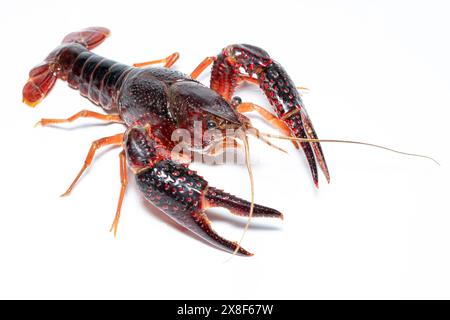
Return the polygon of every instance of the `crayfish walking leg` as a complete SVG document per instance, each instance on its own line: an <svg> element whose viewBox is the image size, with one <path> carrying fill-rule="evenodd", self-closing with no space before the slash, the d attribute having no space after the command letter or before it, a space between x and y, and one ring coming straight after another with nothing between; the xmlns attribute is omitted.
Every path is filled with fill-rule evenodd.
<svg viewBox="0 0 450 320"><path fill-rule="evenodd" d="M93 142L87 155L84 163L81 169L72 183L68 189L60 196L66 196L70 193L85 171L91 164L94 158L96 151L100 148L109 145L121 145L123 138L123 133L111 136L99 139Z"/></svg>
<svg viewBox="0 0 450 320"><path fill-rule="evenodd" d="M170 68L179 58L179 54L180 53L176 52L163 59L148 61L149 62L135 63L132 65L135 67L140 67L138 68L145 67L151 65L162 63L164 63L164 67L166 68Z"/></svg>
<svg viewBox="0 0 450 320"><path fill-rule="evenodd" d="M110 122L124 123L118 114L103 114L92 111L87 110L83 110L73 115L68 118L64 119L54 119L44 118L37 122L35 126L41 125L42 126L52 125L53 124L68 123L72 122L80 118L93 118L104 121Z"/></svg>

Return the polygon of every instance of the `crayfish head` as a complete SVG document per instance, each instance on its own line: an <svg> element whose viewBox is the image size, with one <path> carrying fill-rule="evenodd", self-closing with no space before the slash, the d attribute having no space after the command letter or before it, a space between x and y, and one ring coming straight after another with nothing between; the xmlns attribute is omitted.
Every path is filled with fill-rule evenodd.
<svg viewBox="0 0 450 320"><path fill-rule="evenodd" d="M194 139L193 144L198 149L202 149L203 151L207 151L211 148L221 144L228 139L242 138L238 131L244 130L246 121L249 121L245 116L238 114L235 119L231 120L229 118L225 118L219 115L202 110L200 117L193 117L196 119L193 125L193 131L192 131ZM201 136L201 142L196 140ZM197 133L199 132L203 133L200 135Z"/></svg>
<svg viewBox="0 0 450 320"><path fill-rule="evenodd" d="M228 46L224 49L222 53L230 64L235 65L239 68L242 67L249 75L260 72L264 68L271 64L272 60L267 52L260 48L252 45L246 44L236 44Z"/></svg>
<svg viewBox="0 0 450 320"><path fill-rule="evenodd" d="M248 119L237 112L233 106L216 92L201 84L193 81L181 81L174 84L170 87L169 98L169 107L171 114L177 125L177 129L184 130L189 137L193 149L205 152L231 134L234 136L233 132L244 126Z"/></svg>

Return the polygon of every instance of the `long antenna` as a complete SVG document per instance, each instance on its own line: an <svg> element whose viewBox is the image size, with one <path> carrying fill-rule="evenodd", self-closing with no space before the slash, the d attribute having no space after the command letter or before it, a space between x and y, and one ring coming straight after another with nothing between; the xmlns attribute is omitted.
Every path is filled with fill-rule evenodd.
<svg viewBox="0 0 450 320"><path fill-rule="evenodd" d="M249 228L252 219L254 208L254 180L251 165L249 146L248 140L246 135L244 131L239 130L239 134L244 144L245 154L245 159L247 170L249 175L251 192L251 203L250 207L249 216L243 232L241 237L237 244L236 248L233 253L231 257L226 261L229 261L236 255L247 232Z"/></svg>
<svg viewBox="0 0 450 320"><path fill-rule="evenodd" d="M279 139L295 141L304 142L322 142L343 143L363 145L383 149L392 152L404 155L418 157L428 159L434 161L438 166L440 163L432 157L420 154L404 152L390 148L384 146L371 143L356 141L349 140L331 139L315 139L303 138L289 137L285 136L266 133L260 132L258 130L257 134L267 137Z"/></svg>

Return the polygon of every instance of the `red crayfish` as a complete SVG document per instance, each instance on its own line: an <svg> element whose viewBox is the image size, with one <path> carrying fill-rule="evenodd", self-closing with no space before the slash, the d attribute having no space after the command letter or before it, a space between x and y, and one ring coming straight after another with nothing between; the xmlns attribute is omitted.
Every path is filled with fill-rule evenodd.
<svg viewBox="0 0 450 320"><path fill-rule="evenodd" d="M246 136L249 132L271 145L251 124L249 119L242 113L256 111L266 120L281 130L283 137L291 140L297 148L302 148L307 158L314 183L318 185L318 165L329 182L330 176L319 140L296 87L282 66L271 58L266 51L254 46L243 44L226 46L216 57L208 57L189 75L170 69L180 55L175 53L164 59L128 66L100 56L90 51L104 41L110 32L107 28L93 27L67 35L59 46L46 57L43 62L30 71L28 80L23 89L23 102L33 107L49 94L57 79L65 80L71 88L79 90L82 95L105 110L107 114L84 110L66 119L42 119L39 123L43 126L56 123L71 122L81 117L89 117L105 121L125 123L126 132L93 141L82 169L64 195L68 195L83 173L92 162L96 150L107 145L118 145L123 147L120 157L121 190L117 210L112 229L116 233L127 182L127 165L135 175L138 187L147 199L177 222L202 238L222 249L244 255L252 255L237 243L224 239L213 230L205 212L209 207L223 207L238 215L245 216L282 218L282 214L276 210L247 201L210 186L204 179L189 168L184 156L171 152L175 145L170 136L177 129L183 129L194 134L195 124L200 124L202 130L219 130L225 137L230 129L235 133L233 138L243 141L248 160L248 144ZM273 109L273 113L253 103L244 103L237 97L232 97L236 87L243 81L257 84L265 93ZM236 140L230 144L227 139L202 139L201 145L191 150L212 155L216 146L221 150L238 147ZM195 80L211 63L212 67L210 88ZM144 67L156 63L164 63L164 67Z"/></svg>

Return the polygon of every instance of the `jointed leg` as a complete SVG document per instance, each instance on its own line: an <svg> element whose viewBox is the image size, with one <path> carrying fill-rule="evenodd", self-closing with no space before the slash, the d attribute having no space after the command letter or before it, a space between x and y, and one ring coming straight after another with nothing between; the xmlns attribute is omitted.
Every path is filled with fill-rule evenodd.
<svg viewBox="0 0 450 320"><path fill-rule="evenodd" d="M36 123L36 126L40 125L44 126L53 124L64 123L72 122L80 118L93 118L104 121L111 122L122 122L122 120L118 114L103 114L92 111L87 110L83 110L79 112L66 119L48 119L44 118L40 120L40 121Z"/></svg>
<svg viewBox="0 0 450 320"><path fill-rule="evenodd" d="M69 194L72 190L86 169L89 167L93 160L96 151L100 148L109 145L121 145L123 141L123 133L112 136L102 138L93 142L88 153L82 168L68 189L60 196L65 196Z"/></svg>
<svg viewBox="0 0 450 320"><path fill-rule="evenodd" d="M291 131L284 122L268 111L264 108L258 105L251 103L242 103L235 109L239 112L242 113L254 111L256 112L272 125L281 131L285 136L291 136ZM298 150L298 143L295 141L291 141Z"/></svg>
<svg viewBox="0 0 450 320"><path fill-rule="evenodd" d="M126 159L125 152L123 151L119 154L120 160L120 171L121 187L119 199L115 217L112 225L110 231L114 231L114 236L116 236L117 232L118 225L120 217L123 200L126 188L128 183L127 170Z"/></svg>
<svg viewBox="0 0 450 320"><path fill-rule="evenodd" d="M216 58L214 57L206 57L195 69L191 74L191 78L196 79L197 79L200 74L212 63L214 62Z"/></svg>
<svg viewBox="0 0 450 320"><path fill-rule="evenodd" d="M144 67L150 65L161 63L164 63L164 67L169 68L179 59L179 54L180 53L176 52L167 57L162 59L150 61L146 62L138 63L133 64L134 67Z"/></svg>

